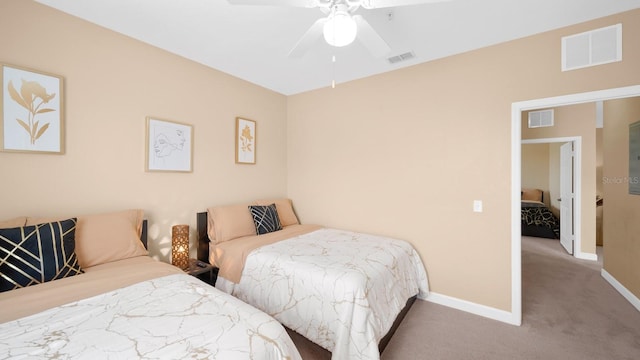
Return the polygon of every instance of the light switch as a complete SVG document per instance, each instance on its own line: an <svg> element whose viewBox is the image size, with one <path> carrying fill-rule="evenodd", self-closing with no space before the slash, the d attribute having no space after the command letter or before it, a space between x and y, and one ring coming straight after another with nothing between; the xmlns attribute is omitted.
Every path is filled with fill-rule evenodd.
<svg viewBox="0 0 640 360"><path fill-rule="evenodd" d="M483 211L483 207L482 202L481 200L474 200L473 205L473 211L476 212L481 212Z"/></svg>

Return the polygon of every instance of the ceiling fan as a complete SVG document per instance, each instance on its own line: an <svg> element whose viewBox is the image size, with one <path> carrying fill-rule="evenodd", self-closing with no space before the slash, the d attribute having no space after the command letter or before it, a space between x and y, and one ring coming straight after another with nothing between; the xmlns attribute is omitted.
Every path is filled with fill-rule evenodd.
<svg viewBox="0 0 640 360"><path fill-rule="evenodd" d="M352 15L361 7L367 9L375 9L440 2L445 0L228 0L229 4L240 5L261 5L284 6L312 8L318 8L327 16L317 20L300 39L289 53L288 57L301 57L317 40L323 34L325 41L332 46L340 47L348 45L354 41L356 37L370 52L374 57L381 57L390 52L391 48L386 42L361 15Z"/></svg>

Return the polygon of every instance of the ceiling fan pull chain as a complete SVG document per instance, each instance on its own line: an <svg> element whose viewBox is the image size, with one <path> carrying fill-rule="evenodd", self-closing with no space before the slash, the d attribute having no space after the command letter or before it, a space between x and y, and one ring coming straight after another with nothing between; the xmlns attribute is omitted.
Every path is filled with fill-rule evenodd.
<svg viewBox="0 0 640 360"><path fill-rule="evenodd" d="M335 64L336 60L335 53L332 57L332 85L331 83L332 88L335 88Z"/></svg>

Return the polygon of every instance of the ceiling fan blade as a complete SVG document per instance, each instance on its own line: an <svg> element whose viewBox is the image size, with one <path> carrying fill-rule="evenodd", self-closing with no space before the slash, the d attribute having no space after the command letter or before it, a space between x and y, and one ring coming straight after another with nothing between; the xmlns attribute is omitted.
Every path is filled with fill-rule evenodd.
<svg viewBox="0 0 640 360"><path fill-rule="evenodd" d="M328 18L321 18L316 21L305 33L298 41L291 51L289 52L288 57L296 58L303 56L310 47L322 36L323 32L323 28Z"/></svg>
<svg viewBox="0 0 640 360"><path fill-rule="evenodd" d="M390 47L386 42L361 15L355 15L351 17L353 18L357 25L357 37L363 44L371 53L375 57L381 57L387 54L391 51Z"/></svg>
<svg viewBox="0 0 640 360"><path fill-rule="evenodd" d="M319 4L319 0L227 0L230 4L235 5L253 5L276 6L285 6L300 7L311 8L318 7Z"/></svg>
<svg viewBox="0 0 640 360"><path fill-rule="evenodd" d="M376 9L381 8L396 7L412 5L416 5L434 3L448 1L450 0L361 0L360 6L366 9Z"/></svg>

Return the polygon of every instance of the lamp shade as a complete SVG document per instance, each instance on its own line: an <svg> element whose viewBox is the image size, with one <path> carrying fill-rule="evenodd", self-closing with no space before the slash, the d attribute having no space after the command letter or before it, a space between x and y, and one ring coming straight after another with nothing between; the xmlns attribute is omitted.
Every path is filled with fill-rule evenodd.
<svg viewBox="0 0 640 360"><path fill-rule="evenodd" d="M340 47L348 45L354 41L357 33L357 25L348 12L344 10L335 8L323 26L323 34L326 41L329 44L336 47Z"/></svg>
<svg viewBox="0 0 640 360"><path fill-rule="evenodd" d="M173 265L178 267L182 269L186 269L189 265L189 225L174 225L172 228L172 243L171 260Z"/></svg>

